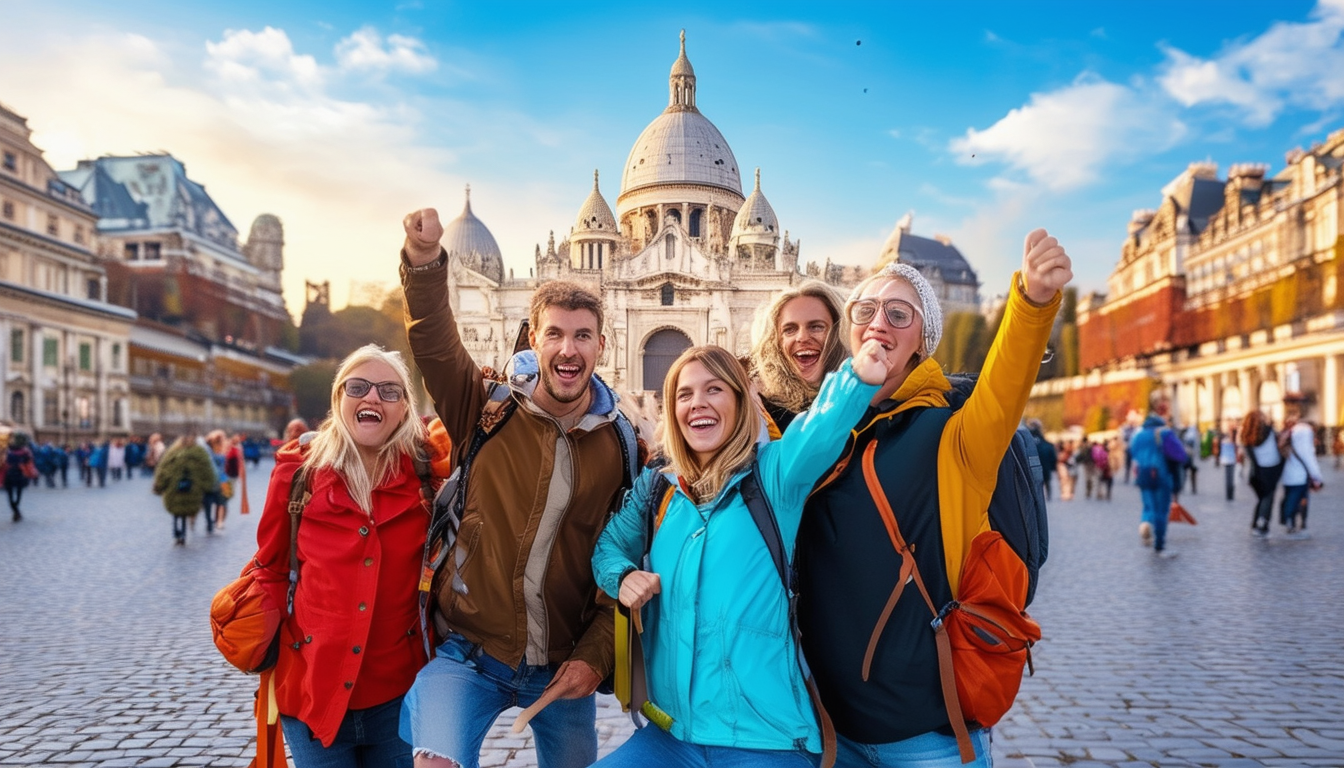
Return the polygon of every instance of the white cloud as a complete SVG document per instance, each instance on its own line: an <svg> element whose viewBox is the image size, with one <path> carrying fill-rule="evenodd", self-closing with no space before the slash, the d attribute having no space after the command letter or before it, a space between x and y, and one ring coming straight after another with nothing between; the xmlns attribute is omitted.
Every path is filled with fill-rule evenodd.
<svg viewBox="0 0 1344 768"><path fill-rule="evenodd" d="M1232 44L1212 59L1202 59L1172 47L1163 48L1168 57L1158 81L1169 95L1186 107L1202 104L1229 104L1242 111L1246 122L1253 126L1268 125L1288 106L1319 110L1344 105L1344 20L1344 0L1322 0L1313 12L1311 21L1303 23L1278 22L1262 34L1248 41Z"/></svg>
<svg viewBox="0 0 1344 768"><path fill-rule="evenodd" d="M323 85L323 75L314 57L307 55L297 55L287 34L283 31L267 26L260 32L245 30L226 30L222 41L206 43L207 57L206 68L214 72L224 83L247 86L268 83L289 89L316 90Z"/></svg>
<svg viewBox="0 0 1344 768"><path fill-rule="evenodd" d="M364 27L339 42L334 49L339 66L346 70L399 71L418 74L434 71L438 65L437 59L425 52L425 44L414 38L395 34L387 36L386 47L382 38L373 27Z"/></svg>
<svg viewBox="0 0 1344 768"><path fill-rule="evenodd" d="M1001 162L1026 175L1037 184L1059 192L1095 182L1106 163L1118 159L1167 149L1185 133L1185 126L1161 104L1135 88L1104 81L1085 73L1070 85L1052 92L1033 94L1028 103L1012 111L985 130L969 129L965 136L952 140L948 147L960 165L977 165L987 162Z"/></svg>

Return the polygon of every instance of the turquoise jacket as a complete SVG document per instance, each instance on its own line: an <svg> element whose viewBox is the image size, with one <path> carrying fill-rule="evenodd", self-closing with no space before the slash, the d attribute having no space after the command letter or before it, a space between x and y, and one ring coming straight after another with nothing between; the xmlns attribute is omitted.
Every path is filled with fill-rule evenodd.
<svg viewBox="0 0 1344 768"><path fill-rule="evenodd" d="M675 492L651 548L651 569L661 577L661 592L643 608L647 682L651 700L672 718L670 733L680 741L703 746L725 746L752 749L821 751L819 728L798 665L788 619L786 594L762 538L737 487L749 470L744 469L713 500L697 506L670 476ZM757 446L762 490L771 503L790 560L805 500L815 482L837 458L878 387L861 383L848 362L826 379L809 411L799 415L779 440ZM591 564L599 588L616 598L622 576L639 564L655 470L645 469L600 537Z"/></svg>

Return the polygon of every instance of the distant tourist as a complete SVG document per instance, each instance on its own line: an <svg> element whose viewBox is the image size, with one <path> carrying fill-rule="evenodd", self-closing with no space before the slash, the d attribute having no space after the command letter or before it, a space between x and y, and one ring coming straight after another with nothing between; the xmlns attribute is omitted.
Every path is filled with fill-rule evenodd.
<svg viewBox="0 0 1344 768"><path fill-rule="evenodd" d="M206 449L199 444L195 432L188 428L166 452L157 466L152 489L154 493L161 496L165 508L174 518L174 543L179 546L185 545L189 521L202 511L205 495L215 489L218 483L213 463Z"/></svg>
<svg viewBox="0 0 1344 768"><path fill-rule="evenodd" d="M1305 537L1309 504L1309 491L1319 491L1323 486L1323 476L1316 456L1315 427L1304 418L1304 400L1299 396L1290 395L1285 397L1285 417L1283 433L1279 436L1280 452L1285 458L1282 479L1284 494L1281 507L1281 522L1285 527L1289 536Z"/></svg>
<svg viewBox="0 0 1344 768"><path fill-rule="evenodd" d="M29 446L30 442L28 436L21 432L13 432L10 436L6 450L3 471L3 482L12 512L12 520L17 523L23 519L20 509L23 492L31 480L35 479L38 475L33 452Z"/></svg>

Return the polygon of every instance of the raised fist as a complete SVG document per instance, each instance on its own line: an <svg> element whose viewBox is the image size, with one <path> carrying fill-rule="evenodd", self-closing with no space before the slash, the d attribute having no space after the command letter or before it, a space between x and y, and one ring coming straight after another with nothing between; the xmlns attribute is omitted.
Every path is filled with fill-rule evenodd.
<svg viewBox="0 0 1344 768"><path fill-rule="evenodd" d="M437 210L433 208L426 208L409 213L403 220L406 237L404 248L409 263L413 266L418 266L432 262L437 258L441 250L440 241L444 233L443 227L439 220Z"/></svg>
<svg viewBox="0 0 1344 768"><path fill-rule="evenodd" d="M1021 272L1027 297L1034 303L1045 304L1051 301L1057 292L1069 283L1073 276L1070 258L1055 237L1049 235L1045 229L1036 229L1027 235L1024 244L1024 254Z"/></svg>

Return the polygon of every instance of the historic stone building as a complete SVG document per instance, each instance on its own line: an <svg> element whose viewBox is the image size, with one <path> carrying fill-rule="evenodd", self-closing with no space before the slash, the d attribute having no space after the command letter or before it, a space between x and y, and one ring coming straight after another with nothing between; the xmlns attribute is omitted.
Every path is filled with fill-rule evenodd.
<svg viewBox="0 0 1344 768"><path fill-rule="evenodd" d="M739 164L723 135L698 109L696 76L685 51L685 34L670 74L668 106L641 133L627 157L614 212L602 193L597 173L569 231L558 244L552 232L544 249L538 244L531 276L505 275L500 249L488 229L471 211L469 194L461 215L446 224L442 242L449 255L449 293L466 345L478 363L498 367L508 359L534 287L541 281L560 278L588 283L598 289L606 302L606 352L597 370L610 383L627 390L658 390L669 366L681 351L694 344L716 343L743 355L749 350L754 312L779 292L812 276L841 288L855 284L867 269L830 264L799 266L800 243L784 230L763 192L760 170L753 175L751 193L744 195Z"/></svg>
<svg viewBox="0 0 1344 768"><path fill-rule="evenodd" d="M933 239L911 234L913 214L908 212L898 222L880 251L874 270L878 270L892 262L907 263L916 268L929 282L938 298L945 315L960 312L981 312L978 275L946 235L935 235Z"/></svg>
<svg viewBox="0 0 1344 768"><path fill-rule="evenodd" d="M136 313L107 301L107 273L94 251L98 217L76 190L63 182L32 143L26 119L0 105L0 405L0 424L28 432L43 441L68 442L127 434L131 426L129 385L129 335Z"/></svg>
<svg viewBox="0 0 1344 768"><path fill-rule="evenodd" d="M1332 429L1344 422L1340 392L1341 366L1344 362L1344 233L1340 232L1344 208L1341 168L1344 164L1344 129L1309 150L1288 152L1284 169L1271 176L1264 165L1233 165L1223 180L1212 163L1194 163L1163 189L1159 208L1135 212L1106 296L1084 296L1077 313L1082 377L1037 385L1038 405L1053 399L1064 422L1099 430L1115 426L1131 408L1142 411L1147 393L1156 385L1169 388L1177 421L1219 427L1255 408L1281 420L1283 395L1294 392L1307 398L1311 419Z"/></svg>
<svg viewBox="0 0 1344 768"><path fill-rule="evenodd" d="M201 185L188 178L184 165L170 155L142 155L81 161L75 169L60 174L65 183L81 192L98 216L98 251L106 265L109 300L135 310L139 317L130 334L131 429L137 433L179 434L184 427L199 429L217 428L257 435L278 433L295 410L287 376L299 359L278 347L290 322L281 293L280 275L283 268L283 227L277 217L263 213L253 224L246 244L239 248L237 231Z"/></svg>

